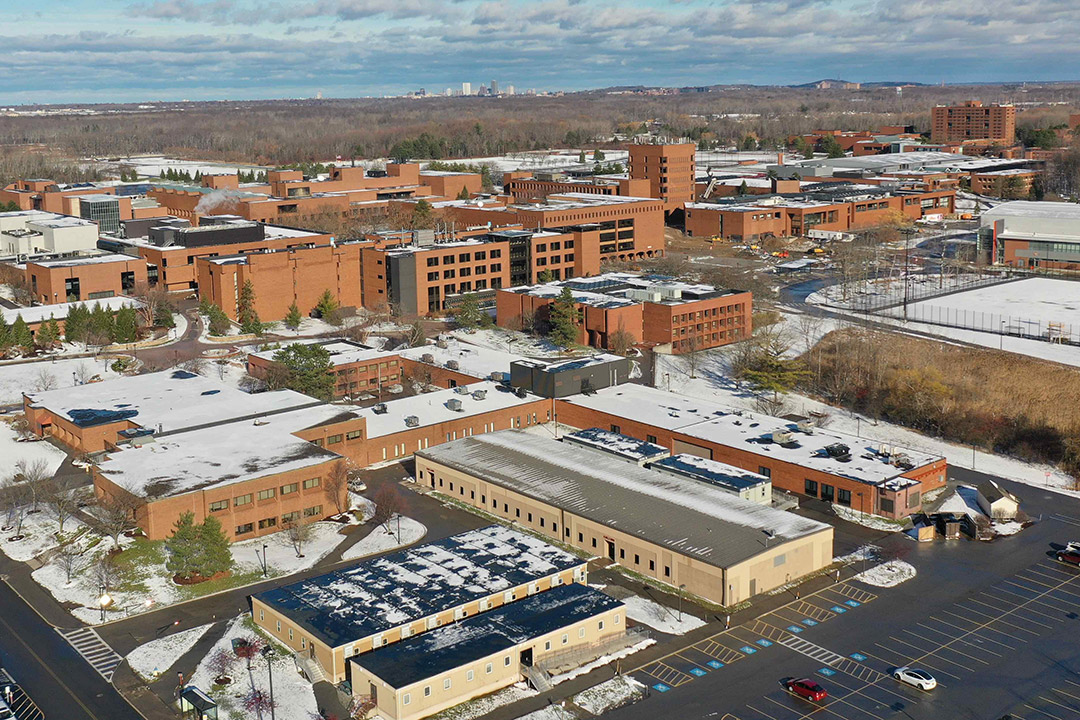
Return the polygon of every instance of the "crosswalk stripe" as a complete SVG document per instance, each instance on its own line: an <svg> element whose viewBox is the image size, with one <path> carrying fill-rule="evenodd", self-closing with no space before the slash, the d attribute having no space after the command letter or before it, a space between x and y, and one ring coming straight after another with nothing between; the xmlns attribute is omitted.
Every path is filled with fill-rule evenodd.
<svg viewBox="0 0 1080 720"><path fill-rule="evenodd" d="M67 630L57 629L58 633L72 646L87 663L107 681L111 681L115 669L123 659L91 628L80 628Z"/></svg>

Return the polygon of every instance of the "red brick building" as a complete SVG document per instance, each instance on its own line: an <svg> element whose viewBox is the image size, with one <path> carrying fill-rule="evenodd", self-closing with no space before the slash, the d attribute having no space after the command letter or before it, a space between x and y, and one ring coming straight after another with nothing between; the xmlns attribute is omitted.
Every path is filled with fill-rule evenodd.
<svg viewBox="0 0 1080 720"><path fill-rule="evenodd" d="M1011 146L1015 143L1016 129L1016 108L1012 105L984 104L980 101L967 101L957 106L937 106L931 109L931 142L962 142L972 140L986 140L998 145Z"/></svg>
<svg viewBox="0 0 1080 720"><path fill-rule="evenodd" d="M637 180L646 180L649 184L649 196L663 200L665 213L669 213L682 208L684 203L692 202L695 198L696 163L695 165L696 144L691 143L683 144L634 144L629 147L629 178Z"/></svg>

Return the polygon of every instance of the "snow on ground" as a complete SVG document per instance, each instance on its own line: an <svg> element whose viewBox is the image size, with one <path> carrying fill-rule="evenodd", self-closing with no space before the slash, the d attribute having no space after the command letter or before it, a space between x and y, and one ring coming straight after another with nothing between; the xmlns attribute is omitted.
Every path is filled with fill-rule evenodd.
<svg viewBox="0 0 1080 720"><path fill-rule="evenodd" d="M648 626L662 633L673 635L682 635L704 625L704 621L689 612L683 611L680 619L678 609L668 607L637 595L619 599L625 604L627 617L637 622Z"/></svg>
<svg viewBox="0 0 1080 720"><path fill-rule="evenodd" d="M411 518L404 516L400 516L400 539L397 519L391 520L390 525L391 532L387 533L382 525L375 527L369 535L345 551L342 557L343 561L351 560L376 554L413 544L423 538L427 531L426 526Z"/></svg>
<svg viewBox="0 0 1080 720"><path fill-rule="evenodd" d="M301 545L301 550L304 557L300 558L284 532L234 543L230 547L238 572L261 571L263 546L265 543L268 569L271 575L286 575L310 568L346 540L347 536L340 534L340 530L348 525L329 521L323 521L312 524L312 537Z"/></svg>
<svg viewBox="0 0 1080 720"><path fill-rule="evenodd" d="M555 685L588 673L598 668L627 657L656 643L656 639L648 638L633 645L603 656L570 671L551 677L551 683Z"/></svg>
<svg viewBox="0 0 1080 720"><path fill-rule="evenodd" d="M43 460L46 464L48 474L52 475L65 459L65 453L46 441L19 442L17 434L8 422L0 420L0 480L12 477L16 474L19 461L25 461L32 464Z"/></svg>
<svg viewBox="0 0 1080 720"><path fill-rule="evenodd" d="M818 304L836 308L864 308L868 302L878 304L893 302L903 302L905 295L909 298L916 297L963 288L981 280L990 280L997 276L981 276L971 273L941 276L919 273L909 275L906 279L901 275L894 277L884 277L848 285L846 291L843 284L838 283L824 287L808 296L806 300L807 304Z"/></svg>
<svg viewBox="0 0 1080 720"><path fill-rule="evenodd" d="M523 682L518 682L513 685L488 695L457 705L434 716L438 720L475 720L483 717L503 706L537 695L536 691L530 688Z"/></svg>
<svg viewBox="0 0 1080 720"><path fill-rule="evenodd" d="M805 415L811 412L825 413L829 417L826 429L839 431L874 441L944 456L950 466L972 468L1018 482L1080 498L1080 492L1068 489L1075 480L1053 466L1030 463L989 452L973 451L971 447L958 445L886 422L874 420L860 414L826 404L805 396L792 393L787 396L792 411ZM691 380L686 356L655 355L657 369L654 375L656 387L680 394L723 404L733 408L757 411L755 394L730 378L725 350L721 349L699 353L695 378Z"/></svg>
<svg viewBox="0 0 1080 720"><path fill-rule="evenodd" d="M0 551L15 561L25 562L61 545L56 535L60 526L55 517L42 503L37 512L27 512L24 517L21 530L22 540L12 541L14 530L0 532ZM65 536L72 536L86 527L75 518L66 518L64 525ZM5 526L11 521L11 517L5 514L2 518Z"/></svg>
<svg viewBox="0 0 1080 720"><path fill-rule="evenodd" d="M135 170L141 177L159 178L162 171L170 169L178 171L186 171L193 175L198 172L203 175L214 174L236 174L240 168L246 171L255 170L266 170L266 167L240 163L232 165L198 160L179 159L162 156L139 156L121 158L107 162L93 161L91 165L110 170L116 170L122 167Z"/></svg>
<svg viewBox="0 0 1080 720"><path fill-rule="evenodd" d="M896 532L905 528L905 523L901 521L895 521L856 510L849 507L833 503L832 508L836 515L842 519L876 530L888 532Z"/></svg>
<svg viewBox="0 0 1080 720"><path fill-rule="evenodd" d="M254 689L269 695L267 661L263 656L253 660L251 672L247 670L246 661L238 658L230 672L233 682L227 686L214 689L214 673L207 667L209 659L222 649L233 656L232 639L258 637L256 633L244 625L245 613L232 620L225 634L208 652L188 682L209 694L218 702L221 717L233 720L260 720L256 713L246 711L243 706L243 698ZM290 653L279 652L272 658L275 707L275 717L292 720L320 717L311 684L300 677Z"/></svg>
<svg viewBox="0 0 1080 720"><path fill-rule="evenodd" d="M52 389L72 387L80 383L82 376L88 380L98 376L102 379L114 379L120 376L107 367L115 358L107 358L96 359L88 357L54 360L48 359L26 362L0 364L0 405L21 404L23 392L41 389L45 383Z"/></svg>
<svg viewBox="0 0 1080 720"><path fill-rule="evenodd" d="M571 701L584 710L594 715L599 715L619 707L632 703L644 696L647 687L630 676L618 676L584 691L572 697Z"/></svg>
<svg viewBox="0 0 1080 720"><path fill-rule="evenodd" d="M460 329L454 330L449 333L462 342L531 358L562 358L563 354L559 348L545 338L537 338L519 331L500 328L490 328L471 331ZM597 350L590 348L575 348L574 355L595 354Z"/></svg>
<svg viewBox="0 0 1080 720"><path fill-rule="evenodd" d="M535 711L519 717L517 720L575 720L577 716L560 705L551 705L540 710Z"/></svg>
<svg viewBox="0 0 1080 720"><path fill-rule="evenodd" d="M875 545L867 544L858 548L854 551L846 555L834 557L833 562L846 565L865 560L876 560L879 556L881 548Z"/></svg>
<svg viewBox="0 0 1080 720"><path fill-rule="evenodd" d="M512 171L521 169L528 170L563 168L579 164L580 149L552 149L551 150L525 151L506 155L456 160L451 162L484 165L492 165L500 172ZM605 150L603 164L609 164L617 162L627 167L629 151L615 150ZM593 164L593 155L590 150L586 155L586 164Z"/></svg>
<svg viewBox="0 0 1080 720"><path fill-rule="evenodd" d="M910 563L900 560L891 560L882 564L869 569L854 576L854 579L872 586L886 588L895 586L916 576L916 569Z"/></svg>
<svg viewBox="0 0 1080 720"><path fill-rule="evenodd" d="M1010 536L1018 533L1023 529L1023 525L1014 521L1007 522L995 522L992 527L996 535L1003 536Z"/></svg>
<svg viewBox="0 0 1080 720"><path fill-rule="evenodd" d="M194 646L197 641L212 627L211 623L165 636L141 645L127 655L127 661L130 667L145 680L152 681L156 679Z"/></svg>

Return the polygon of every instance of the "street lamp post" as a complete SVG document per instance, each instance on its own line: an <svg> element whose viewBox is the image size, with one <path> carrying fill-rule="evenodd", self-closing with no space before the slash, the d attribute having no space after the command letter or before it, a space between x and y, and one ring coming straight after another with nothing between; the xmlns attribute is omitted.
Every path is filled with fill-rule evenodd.
<svg viewBox="0 0 1080 720"><path fill-rule="evenodd" d="M685 584L679 584L679 621L681 624L682 618L682 604L683 592L686 586Z"/></svg>
<svg viewBox="0 0 1080 720"><path fill-rule="evenodd" d="M262 548L262 560L263 572L264 578L268 576L267 559L267 553L268 545L265 543L263 543Z"/></svg>
<svg viewBox="0 0 1080 720"><path fill-rule="evenodd" d="M106 619L106 610L111 602L111 598L107 593L107 588L102 584L99 588L99 596L100 618L101 622L104 623Z"/></svg>
<svg viewBox="0 0 1080 720"><path fill-rule="evenodd" d="M275 720L275 712L272 673L272 660L275 653L274 648L270 645L265 645L262 650L262 655L267 659L267 664L269 683L269 695L271 720Z"/></svg>
<svg viewBox="0 0 1080 720"><path fill-rule="evenodd" d="M1001 320L1001 332L999 336L999 351L1003 351L1003 341L1004 335L1006 331L1006 324L1007 326L1006 320Z"/></svg>

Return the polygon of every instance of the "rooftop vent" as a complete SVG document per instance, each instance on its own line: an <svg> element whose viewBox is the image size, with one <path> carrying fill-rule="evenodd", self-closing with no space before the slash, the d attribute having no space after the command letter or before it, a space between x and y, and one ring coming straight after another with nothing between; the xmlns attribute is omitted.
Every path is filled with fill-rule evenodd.
<svg viewBox="0 0 1080 720"><path fill-rule="evenodd" d="M528 393L524 387L518 387L514 389L515 395L520 398L526 398Z"/></svg>
<svg viewBox="0 0 1080 720"><path fill-rule="evenodd" d="M847 445L840 443L835 443L825 447L824 450L829 457L842 462L850 461L851 457L850 449Z"/></svg>
<svg viewBox="0 0 1080 720"><path fill-rule="evenodd" d="M449 344L445 338L439 338L436 342L436 347L443 349L447 349Z"/></svg>
<svg viewBox="0 0 1080 720"><path fill-rule="evenodd" d="M372 407L372 411L376 414L386 414L388 411L387 405L384 403L377 403Z"/></svg>
<svg viewBox="0 0 1080 720"><path fill-rule="evenodd" d="M429 353L424 353L421 358L422 363L433 364L434 362L434 358L433 354Z"/></svg>
<svg viewBox="0 0 1080 720"><path fill-rule="evenodd" d="M794 442L794 435L790 432L775 432L771 433L772 442L782 445L789 444Z"/></svg>
<svg viewBox="0 0 1080 720"><path fill-rule="evenodd" d="M482 389L479 389L472 392L472 396L474 400L478 400L478 401L486 399L486 390Z"/></svg>
<svg viewBox="0 0 1080 720"><path fill-rule="evenodd" d="M419 420L418 416L413 415L405 416L405 425L408 427L419 427Z"/></svg>
<svg viewBox="0 0 1080 720"><path fill-rule="evenodd" d="M799 431L808 435L812 435L814 430L814 422L807 420L802 420L797 423L797 428Z"/></svg>
<svg viewBox="0 0 1080 720"><path fill-rule="evenodd" d="M451 398L446 402L446 406L449 410L457 412L462 412L462 401L457 398Z"/></svg>
<svg viewBox="0 0 1080 720"><path fill-rule="evenodd" d="M458 386L454 388L454 392L459 395L468 395L470 391L466 386Z"/></svg>
<svg viewBox="0 0 1080 720"><path fill-rule="evenodd" d="M460 370L460 365L457 360L448 360L446 364L446 368L453 370Z"/></svg>

